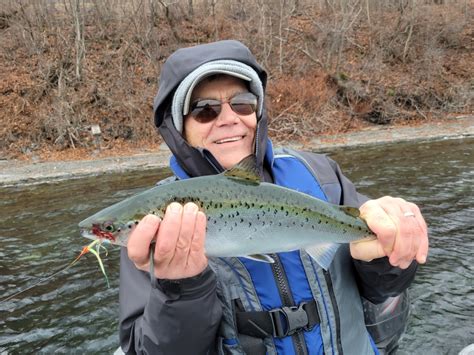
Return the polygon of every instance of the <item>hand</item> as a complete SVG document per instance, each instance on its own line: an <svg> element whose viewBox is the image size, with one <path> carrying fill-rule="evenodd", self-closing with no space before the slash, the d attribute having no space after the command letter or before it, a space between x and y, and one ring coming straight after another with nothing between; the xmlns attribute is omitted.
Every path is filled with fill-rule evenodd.
<svg viewBox="0 0 474 355"><path fill-rule="evenodd" d="M402 199L386 196L376 200L369 200L360 207L360 212L361 216L367 223L369 227L376 235L378 239L368 242L351 243L350 248L351 254L354 259L369 261L376 258L387 256L391 265L406 269L416 259L419 264L425 264L428 252L428 234L426 224L417 206Z"/></svg>
<svg viewBox="0 0 474 355"><path fill-rule="evenodd" d="M207 268L208 260L205 254L204 246L206 230L206 217L204 213L198 210L198 206L193 203L188 203L183 207L180 203L173 202L168 206L162 221L156 215L148 215L143 218L131 234L127 245L128 255L137 268L149 272L149 256L151 243L156 241L154 256L154 269L155 277L161 279L170 279L174 280L196 276Z"/></svg>

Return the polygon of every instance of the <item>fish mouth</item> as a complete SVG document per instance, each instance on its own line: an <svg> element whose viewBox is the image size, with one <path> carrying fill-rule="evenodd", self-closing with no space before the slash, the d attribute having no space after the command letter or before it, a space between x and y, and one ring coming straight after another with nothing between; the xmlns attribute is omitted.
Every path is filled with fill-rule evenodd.
<svg viewBox="0 0 474 355"><path fill-rule="evenodd" d="M86 228L82 228L80 231L81 236L82 236L89 239L98 239L98 238L91 230Z"/></svg>
<svg viewBox="0 0 474 355"><path fill-rule="evenodd" d="M219 144L230 143L236 142L244 139L245 137L245 135L237 135L239 136L235 136L221 139L214 141L215 144Z"/></svg>

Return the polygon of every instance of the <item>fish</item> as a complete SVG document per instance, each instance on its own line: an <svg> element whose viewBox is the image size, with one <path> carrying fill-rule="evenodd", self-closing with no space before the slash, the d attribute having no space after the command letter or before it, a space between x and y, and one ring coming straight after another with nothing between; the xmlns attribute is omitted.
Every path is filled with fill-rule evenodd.
<svg viewBox="0 0 474 355"><path fill-rule="evenodd" d="M131 233L140 220L148 213L163 217L167 206L173 202L181 203L194 202L207 217L205 252L207 257L243 257L264 262L274 262L270 254L304 249L321 267L327 270L341 244L374 240L375 236L361 217L357 208L332 204L301 192L274 184L261 181L256 166L255 155L250 155L230 169L220 174L190 178L155 186L104 209L80 222L79 227L83 236L90 239L98 239L102 242L125 246Z"/></svg>

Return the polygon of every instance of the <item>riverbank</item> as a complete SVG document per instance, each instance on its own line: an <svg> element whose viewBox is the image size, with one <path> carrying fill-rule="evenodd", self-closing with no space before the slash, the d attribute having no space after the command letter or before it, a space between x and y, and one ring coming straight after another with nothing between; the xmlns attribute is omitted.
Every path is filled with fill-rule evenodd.
<svg viewBox="0 0 474 355"><path fill-rule="evenodd" d="M0 187L14 186L53 182L70 179L136 170L146 170L167 167L170 152L163 144L156 152L135 154L131 156L112 157L87 160L71 161L54 161L32 162L13 160L6 160L0 161ZM474 136L474 116L466 115L440 121L433 121L412 126L376 126L349 133L333 135L322 135L303 143L296 143L290 144L291 148L318 151L328 151L339 148L372 145L410 141L420 141L460 138Z"/></svg>

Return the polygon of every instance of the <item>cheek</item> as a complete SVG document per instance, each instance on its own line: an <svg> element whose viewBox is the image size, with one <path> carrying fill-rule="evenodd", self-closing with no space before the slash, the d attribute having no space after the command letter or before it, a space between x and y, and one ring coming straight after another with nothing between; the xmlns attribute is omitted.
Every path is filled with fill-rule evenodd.
<svg viewBox="0 0 474 355"><path fill-rule="evenodd" d="M210 127L207 125L198 123L191 119L186 119L184 127L184 137L187 142L192 146L197 147L202 147L209 132Z"/></svg>

